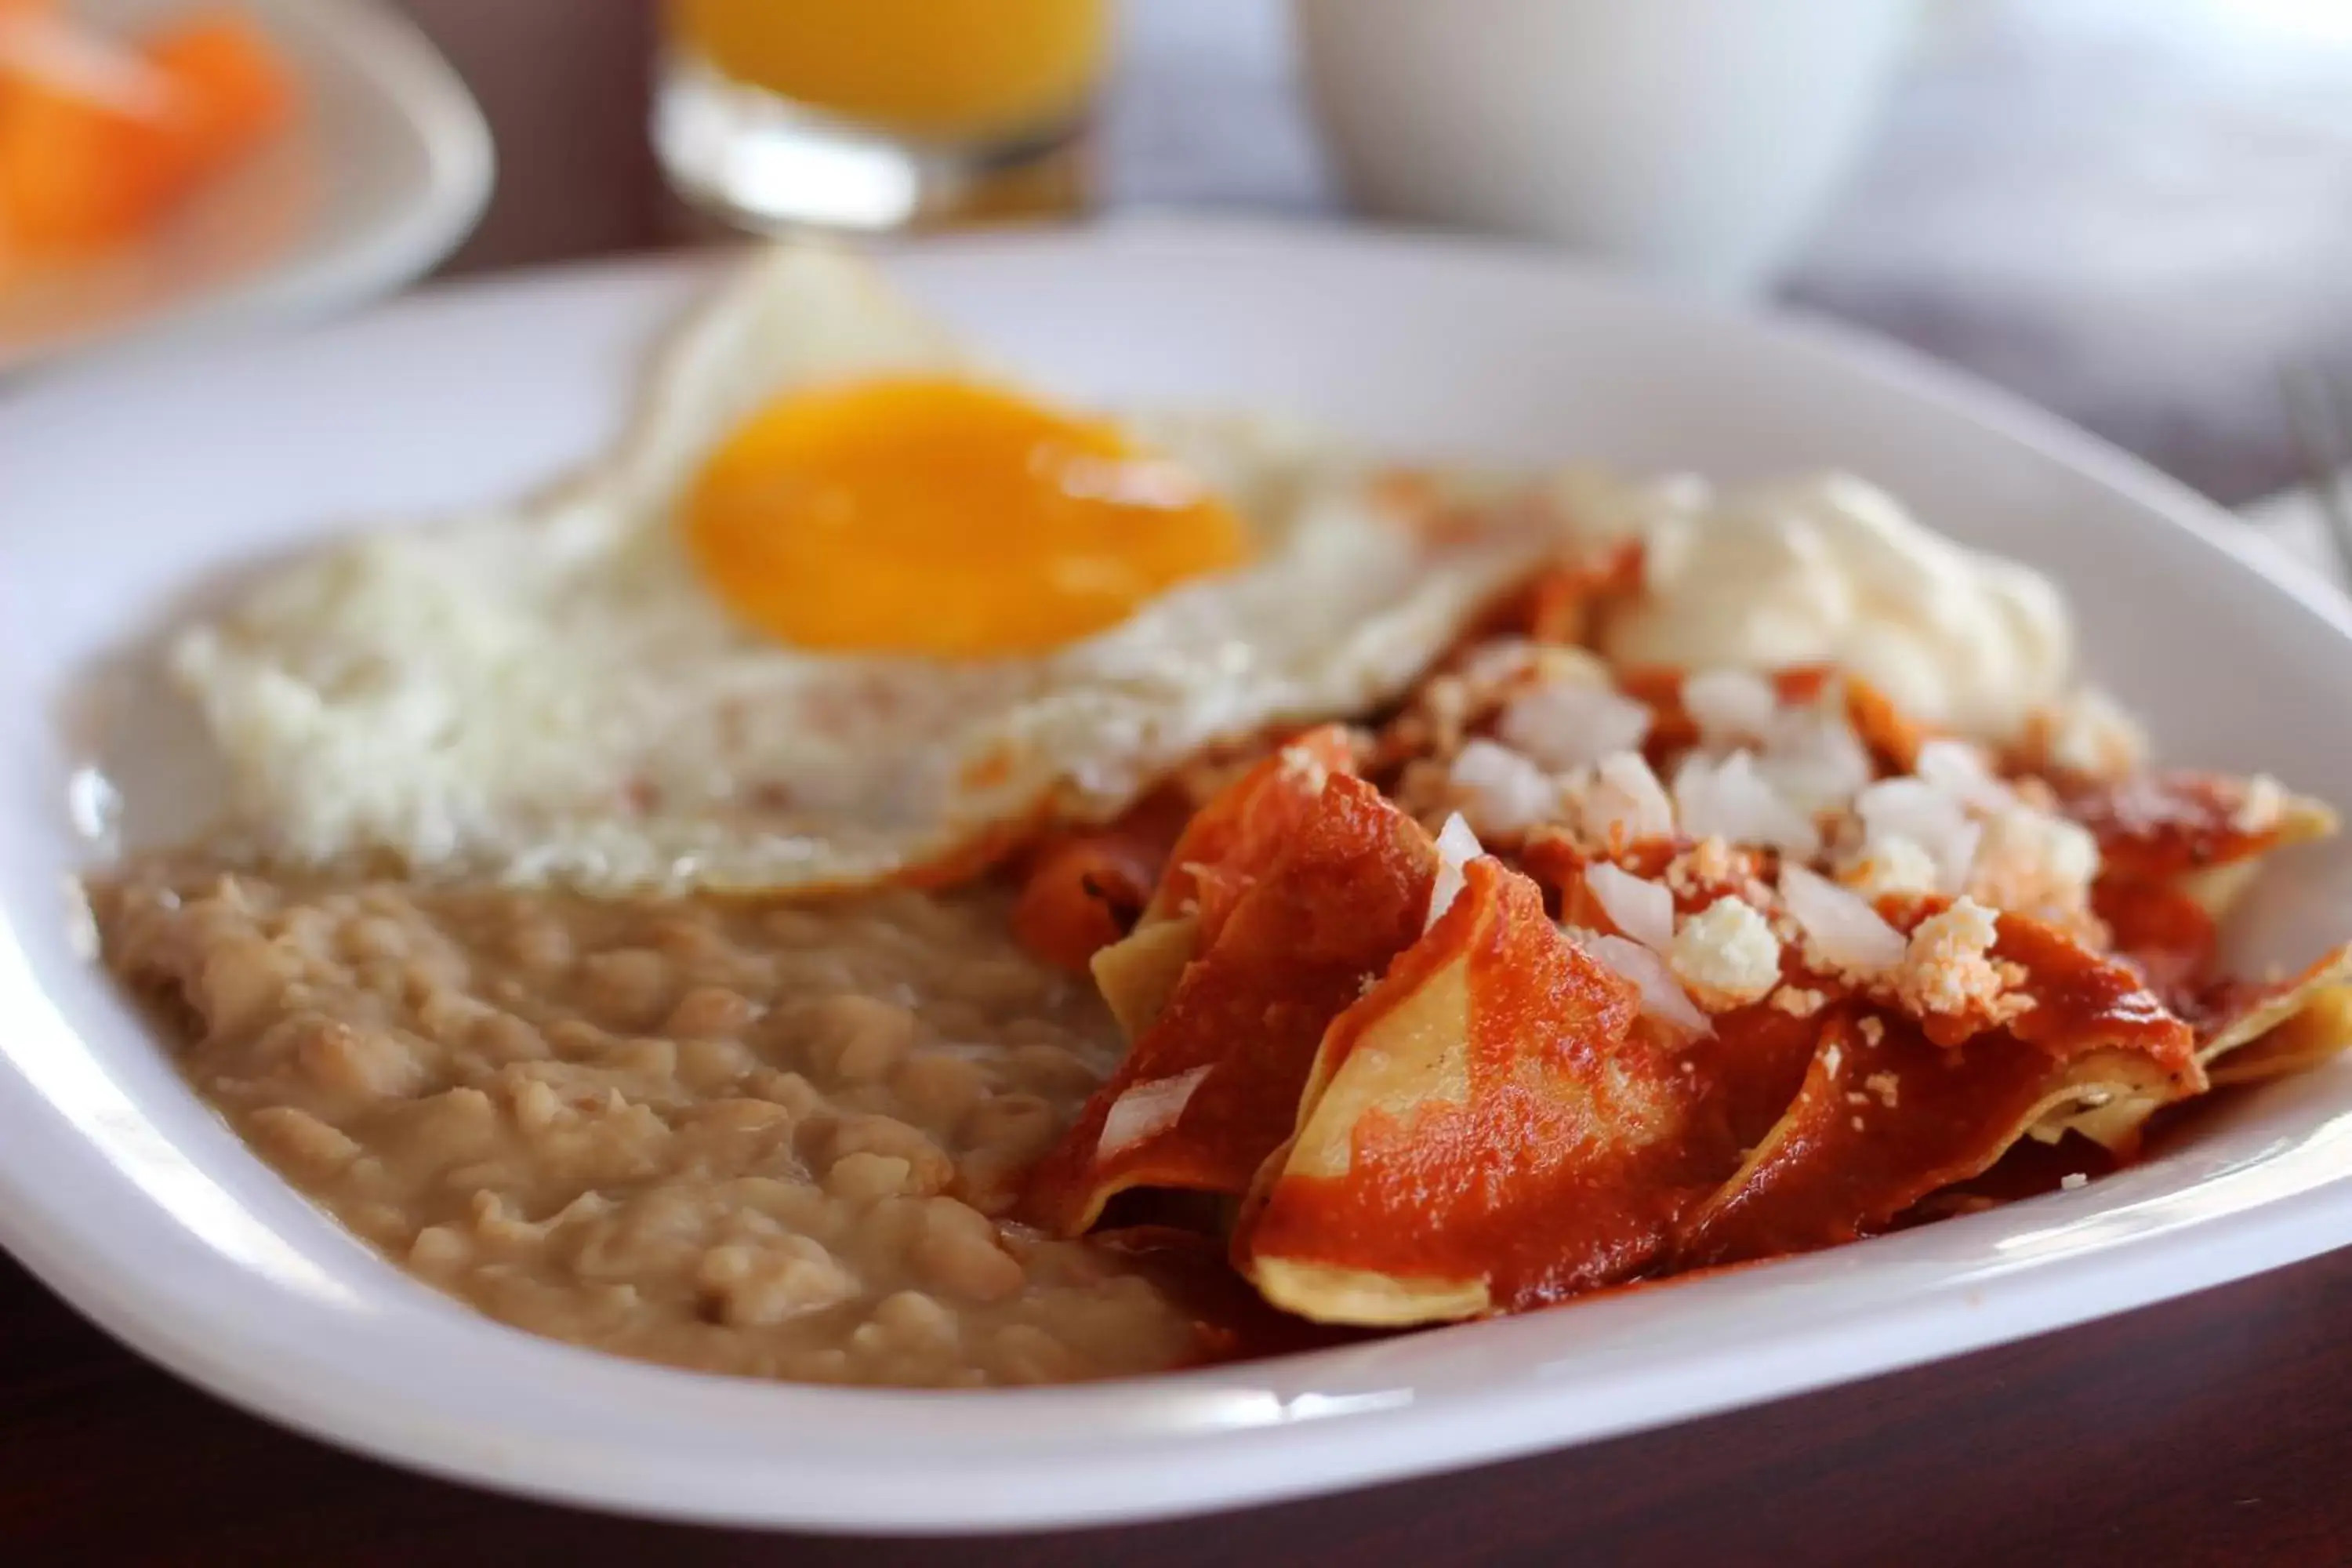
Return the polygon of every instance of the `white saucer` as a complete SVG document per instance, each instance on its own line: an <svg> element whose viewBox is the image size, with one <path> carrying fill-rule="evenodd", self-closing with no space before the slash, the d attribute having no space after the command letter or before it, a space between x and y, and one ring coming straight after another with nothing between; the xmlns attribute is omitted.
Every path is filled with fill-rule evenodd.
<svg viewBox="0 0 2352 1568"><path fill-rule="evenodd" d="M120 251L0 288L0 374L103 349L108 352L329 314L389 291L428 269L459 242L479 216L492 185L493 154L488 128L467 91L432 46L402 16L376 0L240 0L292 62L304 89L304 115L293 130L175 212L158 232ZM77 0L68 12L113 31L185 10L189 0Z"/></svg>

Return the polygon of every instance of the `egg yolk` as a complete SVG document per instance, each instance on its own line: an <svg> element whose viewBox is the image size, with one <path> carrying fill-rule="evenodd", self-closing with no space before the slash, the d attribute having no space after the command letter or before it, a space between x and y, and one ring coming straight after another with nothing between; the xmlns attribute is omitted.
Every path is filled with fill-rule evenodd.
<svg viewBox="0 0 2352 1568"><path fill-rule="evenodd" d="M1238 518L1177 464L1133 448L1111 425L1049 410L1000 390L949 378L877 378L784 396L754 415L713 454L688 497L683 521L691 552L714 591L738 616L798 647L956 657L1020 654L1049 648L1118 623L1145 600L1183 580L1234 565L1246 555L1247 535Z"/></svg>

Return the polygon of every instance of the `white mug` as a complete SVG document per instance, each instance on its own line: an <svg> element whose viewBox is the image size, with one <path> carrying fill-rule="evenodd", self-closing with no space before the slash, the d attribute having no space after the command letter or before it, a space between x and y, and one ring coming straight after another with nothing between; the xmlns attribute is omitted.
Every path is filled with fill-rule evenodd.
<svg viewBox="0 0 2352 1568"><path fill-rule="evenodd" d="M1667 280L1720 294L1759 287L1788 257L1861 148L1907 39L1917 0L1296 0L1297 30L1307 90L1340 175L1360 207L1383 217L1486 230L1558 243Z"/></svg>

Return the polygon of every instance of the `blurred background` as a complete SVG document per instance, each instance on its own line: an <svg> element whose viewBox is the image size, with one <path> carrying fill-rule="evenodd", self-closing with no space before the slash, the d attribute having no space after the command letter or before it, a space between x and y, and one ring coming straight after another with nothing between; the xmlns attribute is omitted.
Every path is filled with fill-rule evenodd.
<svg viewBox="0 0 2352 1568"><path fill-rule="evenodd" d="M2237 505L2295 484L2305 472L2281 384L2352 356L2352 0L389 0L445 58L478 106L496 146L496 189L438 270L455 273L698 242L737 224L816 216L862 228L1182 206L1337 222L1354 216L1514 235L1704 294L1764 296L1880 331L1984 375L2111 438L2224 503ZM155 0L0 0L0 18L47 11L126 27L188 8ZM21 287L15 330L65 308ZM0 231L0 352L10 330L5 231ZM309 176L331 196L348 177L331 154ZM0 113L0 214L10 177L5 114ZM248 7L274 28L290 4Z"/></svg>

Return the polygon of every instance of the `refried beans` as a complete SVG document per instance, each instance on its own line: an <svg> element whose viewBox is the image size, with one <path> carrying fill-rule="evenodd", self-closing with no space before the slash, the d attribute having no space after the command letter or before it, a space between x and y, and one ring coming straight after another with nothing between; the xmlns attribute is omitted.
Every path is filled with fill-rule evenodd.
<svg viewBox="0 0 2352 1568"><path fill-rule="evenodd" d="M993 897L888 893L834 905L765 908L713 900L602 901L545 892L379 882L335 885L152 865L92 889L110 966L182 1017L186 1076L257 1152L343 1224L418 1277L511 1325L613 1352L703 1370L815 1382L964 1387L1058 1382L1161 1370L1199 1358L1202 1332L1185 1310L1119 1255L1007 1224L1017 1184L1118 1058L1118 1034L1093 990L1021 952Z"/></svg>

